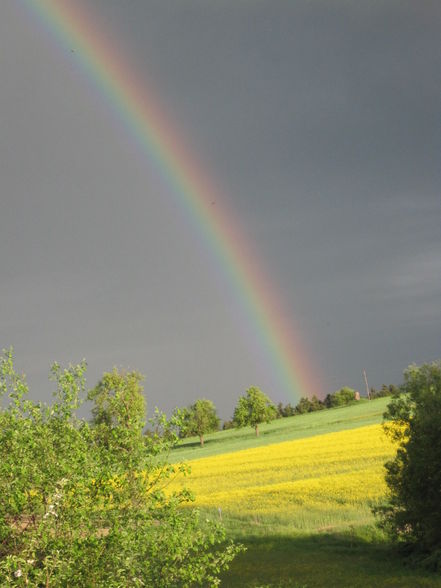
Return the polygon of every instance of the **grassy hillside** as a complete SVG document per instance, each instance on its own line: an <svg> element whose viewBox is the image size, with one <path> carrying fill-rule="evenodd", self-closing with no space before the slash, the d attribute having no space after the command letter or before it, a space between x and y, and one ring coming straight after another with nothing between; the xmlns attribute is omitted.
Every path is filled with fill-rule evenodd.
<svg viewBox="0 0 441 588"><path fill-rule="evenodd" d="M230 570L224 574L222 586L230 588L383 588L441 588L441 577L408 566L393 551L386 538L375 526L370 506L382 499L386 491L383 463L393 455L394 448L385 436L380 425L384 410L390 399L385 398L348 407L282 419L262 427L261 437L256 438L252 429L222 431L208 436L205 447L201 449L197 439L187 439L173 454L174 461L191 460L192 473L184 484L195 492L196 504L207 519L221 519L227 530L227 535L243 543L248 549L233 562Z"/></svg>
<svg viewBox="0 0 441 588"><path fill-rule="evenodd" d="M441 578L424 570L408 566L391 548L385 539L372 528L354 528L351 532L334 534L295 535L287 536L272 535L256 538L243 538L247 551L234 560L230 570L223 575L222 588L441 588Z"/></svg>
<svg viewBox="0 0 441 588"><path fill-rule="evenodd" d="M381 423L383 414L390 398L381 398L371 401L361 400L356 404L346 407L329 409L292 417L283 418L260 426L260 434L258 438L251 427L216 432L206 436L204 447L200 447L199 437L184 438L179 447L174 450L171 456L172 461L185 461L237 451L248 448L256 447L333 432Z"/></svg>
<svg viewBox="0 0 441 588"><path fill-rule="evenodd" d="M347 529L349 525L370 523L372 519L371 504L381 499L386 491L382 464L393 455L394 448L383 432L381 425L371 425L364 427L293 440L195 460L191 462L192 475L180 483L193 491L196 497L196 505L203 508L209 516L221 516L232 532L240 534L261 534L269 530L280 533L333 531Z"/></svg>

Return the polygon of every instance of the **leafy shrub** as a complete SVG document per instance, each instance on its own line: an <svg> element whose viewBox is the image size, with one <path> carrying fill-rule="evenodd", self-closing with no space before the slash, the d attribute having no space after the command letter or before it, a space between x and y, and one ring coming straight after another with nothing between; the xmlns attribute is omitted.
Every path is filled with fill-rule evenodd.
<svg viewBox="0 0 441 588"><path fill-rule="evenodd" d="M0 573L0 586L69 586L106 587L153 586L161 588L219 585L218 576L241 548L230 543L225 545L225 531L217 524L200 521L197 509L187 507L192 498L188 491L166 492L166 485L172 477L189 473L184 465L172 466L162 457L177 437L173 430L179 423L169 422L159 413L156 417L157 429L168 430L168 435L153 434L147 437L142 435L145 406L140 383L142 378L137 372L121 373L116 370L106 375L89 395L95 402L93 423L89 424L75 415L85 392L85 362L63 369L57 363L52 367L51 377L55 384L55 402L50 406L28 400L26 379L14 371L12 349L0 356L0 393L9 399L8 404L0 413Z"/></svg>

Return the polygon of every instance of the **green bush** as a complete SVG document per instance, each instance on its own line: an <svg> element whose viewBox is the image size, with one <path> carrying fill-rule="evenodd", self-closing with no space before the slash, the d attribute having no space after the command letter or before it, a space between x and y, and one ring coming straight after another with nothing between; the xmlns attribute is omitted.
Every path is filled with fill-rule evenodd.
<svg viewBox="0 0 441 588"><path fill-rule="evenodd" d="M178 439L174 431L178 424L157 413L155 430L169 433L143 436L145 405L140 384L142 377L136 372L121 373L116 370L106 375L88 396L95 402L92 425L77 417L77 412L85 392L85 363L63 369L57 363L52 367L51 376L56 388L54 403L50 406L28 400L26 379L14 371L12 349L0 356L0 395L8 398L8 405L0 413L0 586L69 587L109 587L152 586L163 588L219 585L218 577L241 548L225 541L225 533L218 524L200 520L197 509L188 508L191 498L189 491L165 492L171 476L188 474L184 465L172 466L162 457Z"/></svg>

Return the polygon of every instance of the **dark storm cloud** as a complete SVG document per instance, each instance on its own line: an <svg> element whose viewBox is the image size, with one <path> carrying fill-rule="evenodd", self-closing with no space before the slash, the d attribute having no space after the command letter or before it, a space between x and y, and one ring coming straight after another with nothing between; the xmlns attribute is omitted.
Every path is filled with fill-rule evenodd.
<svg viewBox="0 0 441 588"><path fill-rule="evenodd" d="M366 367L372 385L399 381L402 370L409 362L435 359L441 355L441 231L439 96L441 10L439 2L355 1L323 2L247 1L237 2L97 0L91 3L104 28L108 27L161 97L164 106L189 136L189 145L219 180L249 238L253 240L271 279L278 284L318 368L323 372L326 393L343 384L362 387L361 370ZM225 417L246 385L259 384L276 399L285 401L271 376L257 363L247 342L238 335L219 272L210 253L178 213L169 192L147 160L139 162L130 139L114 121L102 99L85 79L73 53L60 49L9 0L0 6L0 171L1 176L0 262L2 271L0 321L3 345L15 344L20 362L44 397L44 375L51 360L89 359L91 382L114 364L130 365L146 372L150 405L159 404L165 409L205 396L215 399Z"/></svg>

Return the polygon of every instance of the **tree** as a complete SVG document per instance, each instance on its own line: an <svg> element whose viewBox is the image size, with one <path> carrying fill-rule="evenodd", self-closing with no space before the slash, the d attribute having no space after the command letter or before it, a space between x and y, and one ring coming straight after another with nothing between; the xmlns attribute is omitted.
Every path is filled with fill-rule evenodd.
<svg viewBox="0 0 441 588"><path fill-rule="evenodd" d="M314 394L310 400L306 397L302 397L298 403L295 408L295 414L302 414L319 410L325 408L324 403L315 396Z"/></svg>
<svg viewBox="0 0 441 588"><path fill-rule="evenodd" d="M85 363L63 369L55 363L51 371L56 386L55 400L50 406L29 400L26 379L14 371L12 349L0 356L0 398L6 396L7 404L0 404L0 553L0 586L69 586L107 588L154 586L158 588L177 588L218 585L220 573L241 549L225 540L225 532L220 525L208 521L201 524L197 509L190 508L191 496L187 490L171 492L167 487L171 476L188 473L188 467L170 465L164 456L179 438L171 433L180 422L167 420L159 413L155 419L158 430L170 432L166 435L142 436L142 428L146 417L139 373L114 371L105 375L89 396L95 402L92 424L75 415L82 402L85 389Z"/></svg>
<svg viewBox="0 0 441 588"><path fill-rule="evenodd" d="M294 407L289 403L284 406L280 401L277 406L277 408L278 418L294 416L296 413L295 407Z"/></svg>
<svg viewBox="0 0 441 588"><path fill-rule="evenodd" d="M141 383L144 378L138 371L119 371L115 366L111 372L104 373L100 381L88 394L88 399L94 402L92 413L93 417L92 422L101 444L105 444L107 448L118 443L128 451L134 450L133 444L139 444L138 436L142 434L142 430L145 424L147 406Z"/></svg>
<svg viewBox="0 0 441 588"><path fill-rule="evenodd" d="M311 398L310 402L311 408L311 412L322 410L325 408L323 401L322 401L315 395L314 394Z"/></svg>
<svg viewBox="0 0 441 588"><path fill-rule="evenodd" d="M204 435L219 429L220 420L217 414L215 405L212 401L205 399L200 399L183 411L182 427L181 432L184 437L196 435L199 436L201 446L203 447L204 443Z"/></svg>
<svg viewBox="0 0 441 588"><path fill-rule="evenodd" d="M233 420L226 420L223 422L222 429L223 430L229 430L235 428L235 424Z"/></svg>
<svg viewBox="0 0 441 588"><path fill-rule="evenodd" d="M264 422L270 422L276 417L277 411L270 399L258 387L251 387L247 390L245 395L240 397L234 412L233 420L238 427L253 426L257 437L259 434L258 425Z"/></svg>
<svg viewBox="0 0 441 588"><path fill-rule="evenodd" d="M387 385L383 384L380 390L376 390L375 388L371 388L371 399L381 398L382 397L393 396L397 394L399 392L398 387L392 384L391 385Z"/></svg>
<svg viewBox="0 0 441 588"><path fill-rule="evenodd" d="M326 407L330 408L342 406L349 404L355 400L355 395L356 391L351 388L346 386L332 394L327 395L324 402Z"/></svg>
<svg viewBox="0 0 441 588"><path fill-rule="evenodd" d="M384 428L389 436L399 444L395 458L386 464L386 480L390 493L387 504L375 509L380 516L382 526L388 531L392 538L418 559L439 570L441 570L441 379L441 361L420 366L410 365L404 374L404 383L401 390L395 392L385 414Z"/></svg>
<svg viewBox="0 0 441 588"><path fill-rule="evenodd" d="M141 383L144 378L140 373L135 371L129 372L119 372L115 366L111 372L104 373L102 378L99 382L88 394L88 399L94 401L94 406L92 410L94 425L104 424L110 428L117 426L122 426L128 428L138 428L143 426L146 413L146 404Z"/></svg>
<svg viewBox="0 0 441 588"><path fill-rule="evenodd" d="M306 397L301 397L299 402L296 406L295 411L296 409L296 414L302 414L307 413L311 411L311 405L310 400Z"/></svg>

